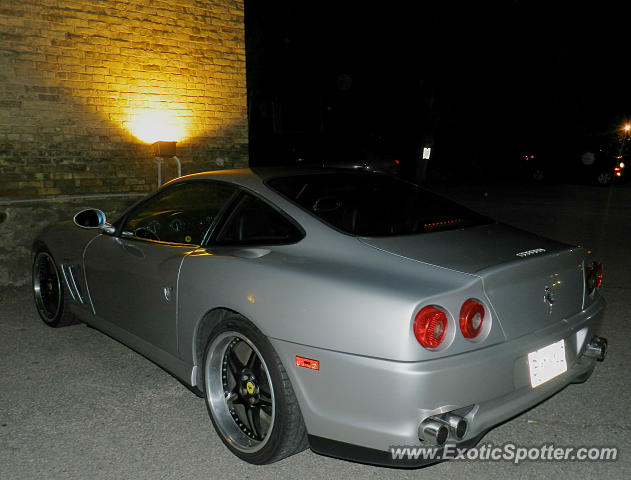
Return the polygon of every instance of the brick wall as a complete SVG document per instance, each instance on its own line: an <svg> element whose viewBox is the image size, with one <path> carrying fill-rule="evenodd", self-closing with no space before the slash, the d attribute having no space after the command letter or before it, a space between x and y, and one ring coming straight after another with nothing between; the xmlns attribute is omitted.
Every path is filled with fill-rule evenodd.
<svg viewBox="0 0 631 480"><path fill-rule="evenodd" d="M16 254L8 239L14 242L17 216L15 201L56 196L148 192L156 187L157 169L148 143L140 138L136 121L147 116L162 121L149 128L177 127L178 153L184 174L219 168L217 158L224 167L247 166L247 124L243 0L0 0L0 284L25 282L22 260L12 273L1 270L23 256L23 250ZM163 181L175 176L175 162L165 162ZM34 232L26 231L23 248Z"/></svg>
<svg viewBox="0 0 631 480"><path fill-rule="evenodd" d="M246 165L247 159L246 91L242 1L75 0L0 0L0 198L82 193L86 190L103 192L140 191L154 188L155 164L150 161L150 148L135 138L131 132L134 118L154 110L176 116L186 131L178 146L185 172L216 168L215 157L226 158L229 165Z"/></svg>

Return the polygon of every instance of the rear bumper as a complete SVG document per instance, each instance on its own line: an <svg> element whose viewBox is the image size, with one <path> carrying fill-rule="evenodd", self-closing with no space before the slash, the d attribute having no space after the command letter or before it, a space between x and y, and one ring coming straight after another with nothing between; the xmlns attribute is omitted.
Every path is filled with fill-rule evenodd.
<svg viewBox="0 0 631 480"><path fill-rule="evenodd" d="M418 426L426 417L459 409L468 421L468 431L459 444L463 446L475 444L492 427L532 407L572 383L584 381L594 369L595 359L582 355L586 346L597 333L603 317L605 302L599 299L579 314L538 331L514 340L483 349L430 361L416 362L399 362L340 353L271 339L287 370L295 390L314 450L329 455L370 463L383 464L384 453L388 455L391 445L419 446L423 444L418 438ZM568 372L535 388L531 388L527 358L528 353L565 338ZM295 366L296 355L319 360L321 370L315 371ZM354 447L382 452L372 461L367 459L365 453L354 458L346 452L355 452ZM354 448L342 449L343 443Z"/></svg>
<svg viewBox="0 0 631 480"><path fill-rule="evenodd" d="M308 435L308 438L311 450L320 454L333 457L367 464L400 468L407 468L422 467L441 462L440 458L443 453L442 449L438 449L435 455L435 459L427 459L420 456L418 458L408 457L394 459L390 451L385 451L363 447L316 436ZM457 448L470 448L476 446L486 433L486 430L475 437L459 443Z"/></svg>

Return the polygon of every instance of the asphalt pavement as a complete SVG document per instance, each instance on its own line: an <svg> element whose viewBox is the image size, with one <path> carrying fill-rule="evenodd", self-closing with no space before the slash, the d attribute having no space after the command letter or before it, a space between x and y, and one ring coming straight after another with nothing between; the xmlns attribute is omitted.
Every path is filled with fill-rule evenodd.
<svg viewBox="0 0 631 480"><path fill-rule="evenodd" d="M3 480L32 479L190 479L365 478L369 479L430 478L505 479L528 478L631 478L631 341L629 314L631 307L631 188L627 186L602 187L506 184L483 186L454 186L438 188L442 193L508 223L559 240L588 247L605 266L603 293L609 302L602 334L609 339L609 355L585 384L572 385L536 407L490 431L481 443L499 445L511 442L517 446L618 447L620 456L616 462L533 461L516 464L505 461L494 462L452 461L416 470L387 469L329 458L307 451L269 466L250 466L230 454L215 434L202 401L159 367L98 331L80 325L51 330L39 320L28 288L0 288L0 476Z"/></svg>

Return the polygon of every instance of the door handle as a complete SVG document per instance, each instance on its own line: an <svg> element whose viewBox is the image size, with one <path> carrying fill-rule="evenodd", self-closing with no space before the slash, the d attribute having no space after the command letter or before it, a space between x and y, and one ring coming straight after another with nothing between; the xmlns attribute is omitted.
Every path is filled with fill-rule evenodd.
<svg viewBox="0 0 631 480"><path fill-rule="evenodd" d="M125 252L133 256L141 259L145 259L145 253L141 248L134 244L120 238L116 238L116 241Z"/></svg>
<svg viewBox="0 0 631 480"><path fill-rule="evenodd" d="M243 247L245 248L233 247L212 247L206 250L213 255L221 255L238 257L242 258L251 259L259 258L271 253L271 250L263 248L251 248Z"/></svg>

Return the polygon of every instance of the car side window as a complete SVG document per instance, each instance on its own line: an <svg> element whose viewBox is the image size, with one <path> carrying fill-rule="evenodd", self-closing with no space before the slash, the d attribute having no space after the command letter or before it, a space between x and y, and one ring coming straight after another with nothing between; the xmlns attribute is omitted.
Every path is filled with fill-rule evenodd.
<svg viewBox="0 0 631 480"><path fill-rule="evenodd" d="M262 200L250 194L245 193L221 229L213 244L246 244L250 245L257 244L283 244L294 243L303 238L303 233L288 219L278 211Z"/></svg>
<svg viewBox="0 0 631 480"><path fill-rule="evenodd" d="M168 187L147 201L141 204L128 215L122 228L122 236L174 243L199 245L222 208L235 192L236 188L227 184L207 181L198 181L178 184Z"/></svg>

